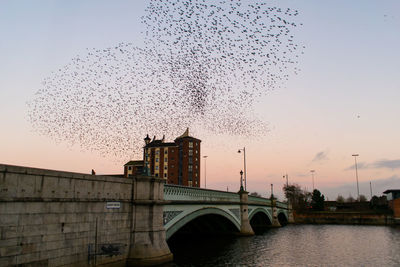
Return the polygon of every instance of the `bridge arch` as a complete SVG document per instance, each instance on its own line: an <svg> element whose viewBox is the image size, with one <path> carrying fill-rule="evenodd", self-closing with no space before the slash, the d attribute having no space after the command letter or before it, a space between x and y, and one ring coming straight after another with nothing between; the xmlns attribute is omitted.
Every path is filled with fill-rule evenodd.
<svg viewBox="0 0 400 267"><path fill-rule="evenodd" d="M281 211L279 212L278 213L278 220L281 226L287 225L288 221L288 218L286 213L282 211Z"/></svg>
<svg viewBox="0 0 400 267"><path fill-rule="evenodd" d="M203 208L198 210L197 210L188 214L187 215L176 222L167 229L166 230L166 238L167 240L180 229L195 219L205 215L217 215L221 216L225 218L239 231L240 231L240 225L239 223L232 215L225 211L221 209L215 208Z"/></svg>
<svg viewBox="0 0 400 267"><path fill-rule="evenodd" d="M251 220L254 216L255 215L260 212L264 214L268 217L269 221L272 222L272 217L270 213L264 208L257 208L253 210L252 210L250 214L249 215L249 220Z"/></svg>

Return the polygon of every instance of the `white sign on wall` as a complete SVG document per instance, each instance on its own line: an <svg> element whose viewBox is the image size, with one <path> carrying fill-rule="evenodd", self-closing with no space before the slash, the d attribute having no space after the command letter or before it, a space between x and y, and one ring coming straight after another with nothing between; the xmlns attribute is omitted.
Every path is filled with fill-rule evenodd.
<svg viewBox="0 0 400 267"><path fill-rule="evenodd" d="M106 208L109 209L120 209L121 205L121 203L119 202L107 202L106 204Z"/></svg>

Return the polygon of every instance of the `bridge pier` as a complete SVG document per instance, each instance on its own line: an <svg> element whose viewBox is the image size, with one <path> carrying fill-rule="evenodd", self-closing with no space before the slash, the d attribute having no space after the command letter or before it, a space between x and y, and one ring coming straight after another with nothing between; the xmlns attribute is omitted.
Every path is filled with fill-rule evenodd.
<svg viewBox="0 0 400 267"><path fill-rule="evenodd" d="M272 207L272 223L271 221L272 225L270 226L275 227L281 227L281 225L278 219L277 209L276 204L276 199L272 199L271 201Z"/></svg>
<svg viewBox="0 0 400 267"><path fill-rule="evenodd" d="M292 204L289 201L288 204L288 223L293 224L295 222L294 219Z"/></svg>
<svg viewBox="0 0 400 267"><path fill-rule="evenodd" d="M165 204L164 197L164 180L162 179L146 176L137 176L133 178L132 195L132 213L130 246L127 261L127 266L153 266L172 261L173 257L166 242L166 235L163 223L163 205Z"/></svg>
<svg viewBox="0 0 400 267"><path fill-rule="evenodd" d="M248 210L248 192L246 191L241 187L240 191L238 193L240 196L240 212L241 224L240 235L249 236L254 235L254 232L251 226L249 221Z"/></svg>

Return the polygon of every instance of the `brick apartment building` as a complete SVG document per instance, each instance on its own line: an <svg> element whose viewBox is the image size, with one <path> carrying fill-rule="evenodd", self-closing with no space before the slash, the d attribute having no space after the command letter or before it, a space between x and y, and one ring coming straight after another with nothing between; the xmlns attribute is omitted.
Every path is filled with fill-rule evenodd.
<svg viewBox="0 0 400 267"><path fill-rule="evenodd" d="M130 161L124 165L124 175L127 177L141 173L147 170L150 175L157 177L164 178L168 184L172 184L196 187L200 187L200 146L201 140L190 136L188 128L182 135L176 138L174 142L165 142L165 137L158 140L154 137L152 141L147 134L144 140L145 142L142 161Z"/></svg>

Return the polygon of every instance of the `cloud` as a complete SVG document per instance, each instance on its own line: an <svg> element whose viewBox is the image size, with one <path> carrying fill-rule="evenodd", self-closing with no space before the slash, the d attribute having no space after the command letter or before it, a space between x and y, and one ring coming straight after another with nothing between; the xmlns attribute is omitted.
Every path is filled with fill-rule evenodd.
<svg viewBox="0 0 400 267"><path fill-rule="evenodd" d="M370 168L370 164L368 164L364 162L357 162L357 168L360 169L365 169ZM354 164L350 166L345 169L346 170L354 170L355 168L355 164Z"/></svg>
<svg viewBox="0 0 400 267"><path fill-rule="evenodd" d="M318 152L313 159L312 162L317 162L325 160L328 160L327 153L328 155L328 152L322 151L320 152Z"/></svg>
<svg viewBox="0 0 400 267"><path fill-rule="evenodd" d="M376 161L373 163L371 165L372 168L384 168L395 169L400 168L400 160L378 160L380 161Z"/></svg>
<svg viewBox="0 0 400 267"><path fill-rule="evenodd" d="M394 170L395 169L399 169L400 167L400 160L388 160L384 159L382 160L378 160L374 162L370 163L367 163L363 162L357 163L357 168L360 169L381 169L386 168ZM346 170L353 170L355 169L355 165L351 165L351 166L345 169Z"/></svg>

